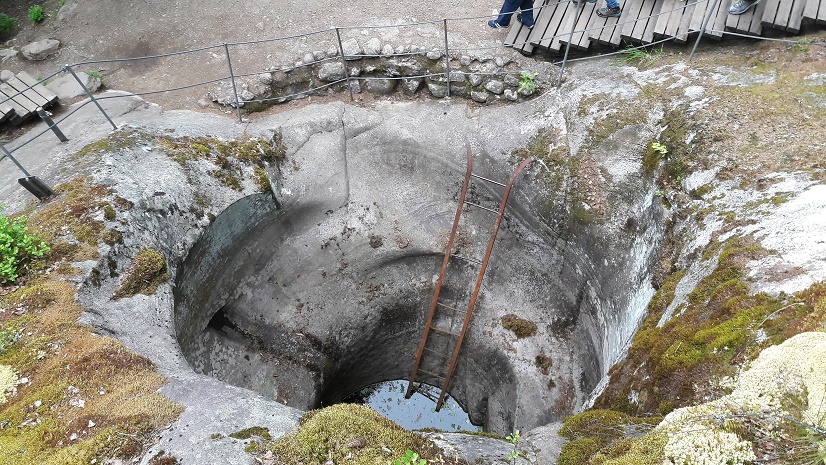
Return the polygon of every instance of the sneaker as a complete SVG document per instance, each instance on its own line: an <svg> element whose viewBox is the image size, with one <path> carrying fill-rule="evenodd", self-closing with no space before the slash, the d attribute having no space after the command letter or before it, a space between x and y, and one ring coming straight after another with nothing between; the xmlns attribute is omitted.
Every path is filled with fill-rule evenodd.
<svg viewBox="0 0 826 465"><path fill-rule="evenodd" d="M526 23L522 18L521 13L516 15L517 20L521 22L526 28L531 29L534 27L534 23L533 22L529 23Z"/></svg>
<svg viewBox="0 0 826 465"><path fill-rule="evenodd" d="M621 14L621 8L619 7L609 8L611 7L604 7L606 8L601 8L597 10L597 15L604 18L615 17L619 17Z"/></svg>
<svg viewBox="0 0 826 465"><path fill-rule="evenodd" d="M494 20L491 20L487 23L489 27L496 29L501 29L509 27L507 25L503 25L498 23Z"/></svg>
<svg viewBox="0 0 826 465"><path fill-rule="evenodd" d="M733 15L739 15L744 13L754 6L758 4L760 0L736 0L731 6L728 12Z"/></svg>

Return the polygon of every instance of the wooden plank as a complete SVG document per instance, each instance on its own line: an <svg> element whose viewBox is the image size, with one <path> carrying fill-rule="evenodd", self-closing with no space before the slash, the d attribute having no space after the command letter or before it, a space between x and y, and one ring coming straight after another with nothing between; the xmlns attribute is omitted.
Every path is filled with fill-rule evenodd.
<svg viewBox="0 0 826 465"><path fill-rule="evenodd" d="M710 37L717 38L722 38L726 27L726 22L729 15L728 10L730 6L725 2L718 0L715 15L709 22L707 27L714 31L720 31L718 32L706 32Z"/></svg>
<svg viewBox="0 0 826 465"><path fill-rule="evenodd" d="M699 31L702 27L705 18L714 4L713 0L706 0L701 3L697 3L694 7L693 13L687 27L688 31L694 32L695 31ZM713 24L710 20L709 25Z"/></svg>
<svg viewBox="0 0 826 465"><path fill-rule="evenodd" d="M762 0L757 6L763 4L764 8L763 13L761 17L761 22L767 25L773 25L775 22L778 10L780 4L780 0ZM756 11L756 7L751 9Z"/></svg>
<svg viewBox="0 0 826 465"><path fill-rule="evenodd" d="M621 37L622 30L622 26L620 23L620 18L609 18L608 24L612 24L615 26L606 28L606 31L609 31L611 34L608 40L608 43L613 46L617 47L621 44L622 40L622 35Z"/></svg>
<svg viewBox="0 0 826 465"><path fill-rule="evenodd" d="M604 27L608 19L597 16L599 15L594 14L589 25L589 29L588 35L590 39L595 42L600 42L601 35L605 34L605 29Z"/></svg>
<svg viewBox="0 0 826 465"><path fill-rule="evenodd" d="M775 22L769 26L778 29L786 29L788 25L792 8L796 0L780 0L779 3L776 17L775 18ZM805 0L797 0L798 3Z"/></svg>
<svg viewBox="0 0 826 465"><path fill-rule="evenodd" d="M764 12L763 9L767 7L766 3L761 2L754 8L755 12L749 28L748 33L752 35L760 36L762 33L763 24L761 19Z"/></svg>
<svg viewBox="0 0 826 465"><path fill-rule="evenodd" d="M663 37L676 37L679 26L682 20L682 17L685 11L685 2L682 0L675 1L667 23L663 32Z"/></svg>
<svg viewBox="0 0 826 465"><path fill-rule="evenodd" d="M560 3L554 6L550 11L550 15L546 18L543 14L542 20L547 21L544 31L542 33L541 38L536 45L543 48L550 49L553 41L553 38L556 34L559 27L559 24L568 5Z"/></svg>
<svg viewBox="0 0 826 465"><path fill-rule="evenodd" d="M755 7L740 15L729 15L729 17L733 17L737 19L737 22L730 28L735 32L745 34L749 34L752 27L752 23L761 23L761 19L763 16L764 10L760 8L765 8L769 0L761 2ZM761 14L757 14L759 10Z"/></svg>
<svg viewBox="0 0 826 465"><path fill-rule="evenodd" d="M590 43L584 31L586 30L591 17L594 12L596 3L586 3L582 7L581 13L579 15L576 22L573 35L570 35L570 29L565 30L569 32L560 38L560 42L562 47L566 46L570 36L571 47L583 50L587 50L590 44Z"/></svg>
<svg viewBox="0 0 826 465"><path fill-rule="evenodd" d="M10 116L10 119L14 125L31 116L31 113L14 98L7 99L16 92L12 91L8 86L0 85L0 101L6 100L4 103L10 106L14 110L14 114ZM11 91L11 94L7 93Z"/></svg>
<svg viewBox="0 0 826 465"><path fill-rule="evenodd" d="M805 7L803 11L803 18L808 21L815 21L817 17L818 8L820 3L825 0L807 0Z"/></svg>
<svg viewBox="0 0 826 465"><path fill-rule="evenodd" d="M0 91L12 99L15 104L21 108L14 107L19 116L23 117L27 114L36 111L37 105L23 95L18 93L19 92L6 84L2 84L0 87Z"/></svg>
<svg viewBox="0 0 826 465"><path fill-rule="evenodd" d="M559 7L557 3L549 4L546 2L539 10L535 10L536 15L535 20L535 25L527 40L532 49L539 44L547 32L548 29L555 10Z"/></svg>
<svg viewBox="0 0 826 465"><path fill-rule="evenodd" d="M652 17L652 10L654 9L656 2L655 0L643 0L643 4L641 6L641 10L630 34L631 39L636 42L643 42L643 36L648 24L656 21L656 17Z"/></svg>
<svg viewBox="0 0 826 465"><path fill-rule="evenodd" d="M553 36L549 38L549 48L555 51L559 51L561 47L561 38L568 35L573 24L577 17L578 10L577 9L577 5L570 2L566 4L564 9L559 9L562 11L562 15L557 24L559 25Z"/></svg>
<svg viewBox="0 0 826 465"><path fill-rule="evenodd" d="M819 7L818 13L816 18L816 22L819 24L826 24L826 0L821 0Z"/></svg>
<svg viewBox="0 0 826 465"><path fill-rule="evenodd" d="M33 90L29 88L29 86L25 84L15 77L7 80L6 83L8 85L13 89L19 92L28 99L36 105L36 107L43 107L49 103L46 99Z"/></svg>
<svg viewBox="0 0 826 465"><path fill-rule="evenodd" d="M621 28L621 38L627 42L638 41L640 38L634 38L632 33L636 24L640 21L640 17L642 14L643 0L630 0L626 5L621 18L622 27ZM647 22L647 19L642 19L642 21ZM645 13L646 16L649 13Z"/></svg>
<svg viewBox="0 0 826 465"><path fill-rule="evenodd" d="M651 13L651 18L648 22L642 34L642 42L647 43L653 42L654 33L654 29L658 21L660 11L661 11L663 6L662 2L654 1L653 6Z"/></svg>
<svg viewBox="0 0 826 465"><path fill-rule="evenodd" d="M656 23L653 30L653 38L658 39L664 36L670 20L671 15L675 13L675 7L678 0L662 0L661 5L660 13L656 18Z"/></svg>
<svg viewBox="0 0 826 465"><path fill-rule="evenodd" d="M49 102L44 108L51 105L57 101L58 97L37 80L24 71L17 72L17 78L25 84L31 87L36 92Z"/></svg>
<svg viewBox="0 0 826 465"><path fill-rule="evenodd" d="M810 1L816 1L814 0L796 0L791 10L790 11L789 20L786 27L786 30L796 34L800 32L803 16L803 12L807 3Z"/></svg>
<svg viewBox="0 0 826 465"><path fill-rule="evenodd" d="M16 114L12 106L7 103L0 103L0 123L12 117ZM6 97L2 97L3 99Z"/></svg>
<svg viewBox="0 0 826 465"><path fill-rule="evenodd" d="M694 5L694 1L690 0L683 3L683 8L676 11L679 13L676 17L672 14L669 30L667 31L668 35L675 37L675 42L680 43L685 43L687 39L687 35L684 31L687 29L693 14Z"/></svg>

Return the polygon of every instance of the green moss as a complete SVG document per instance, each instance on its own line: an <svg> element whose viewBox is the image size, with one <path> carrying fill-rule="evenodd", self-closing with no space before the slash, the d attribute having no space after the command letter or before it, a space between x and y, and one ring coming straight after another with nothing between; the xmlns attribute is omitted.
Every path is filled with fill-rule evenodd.
<svg viewBox="0 0 826 465"><path fill-rule="evenodd" d="M572 440L563 446L558 461L559 465L599 464L608 459L617 459L628 454L633 450L635 441L628 437L632 435L639 435L639 431L647 431L657 424L661 419L657 417L651 417L643 418L630 416L624 413L611 410L598 409L583 412L567 418L559 432L560 436Z"/></svg>
<svg viewBox="0 0 826 465"><path fill-rule="evenodd" d="M262 192L271 192L271 185L266 171L259 167L255 167L254 170L256 176L255 180L258 187Z"/></svg>
<svg viewBox="0 0 826 465"><path fill-rule="evenodd" d="M116 217L116 212L114 208L107 202L103 202L101 206L103 210L104 214L104 218L108 221L114 221Z"/></svg>
<svg viewBox="0 0 826 465"><path fill-rule="evenodd" d="M425 438L417 434L406 430L366 406L349 404L338 404L324 409L309 412L302 418L299 429L290 433L274 442L265 444L266 449L271 450L278 462L294 464L303 463L323 463L330 459L335 463L346 463L356 465L371 465L389 463L404 456L406 450L416 451L422 458L432 462L444 460L446 464L457 464L452 455L447 455ZM356 439L364 440L364 446L350 448L345 445Z"/></svg>
<svg viewBox="0 0 826 465"><path fill-rule="evenodd" d="M132 267L121 285L115 292L113 296L114 299L133 296L139 293L147 295L150 295L155 293L159 285L169 279L166 262L165 258L161 252L151 249L142 249L136 256L133 262Z"/></svg>
<svg viewBox="0 0 826 465"><path fill-rule="evenodd" d="M266 440L271 440L272 438L269 432L268 428L258 426L254 426L229 434L229 437L237 439L249 439L253 437L258 437L262 438Z"/></svg>
<svg viewBox="0 0 826 465"><path fill-rule="evenodd" d="M529 337L535 335L537 330L536 324L528 320L523 319L514 314L509 314L501 317L502 325L503 327L511 331L516 335L518 339Z"/></svg>

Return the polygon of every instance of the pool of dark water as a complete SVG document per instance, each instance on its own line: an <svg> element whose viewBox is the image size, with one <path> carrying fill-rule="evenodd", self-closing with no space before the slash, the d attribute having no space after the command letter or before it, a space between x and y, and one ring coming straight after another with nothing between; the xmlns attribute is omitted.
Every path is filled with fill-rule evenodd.
<svg viewBox="0 0 826 465"><path fill-rule="evenodd" d="M380 383L369 386L349 397L345 402L360 403L368 406L387 418L410 430L433 428L445 431L481 431L481 427L471 424L467 414L454 399L448 395L439 412L435 412L436 402L440 393L439 388L424 384L418 384L410 399L404 398L408 383L408 380L395 380Z"/></svg>

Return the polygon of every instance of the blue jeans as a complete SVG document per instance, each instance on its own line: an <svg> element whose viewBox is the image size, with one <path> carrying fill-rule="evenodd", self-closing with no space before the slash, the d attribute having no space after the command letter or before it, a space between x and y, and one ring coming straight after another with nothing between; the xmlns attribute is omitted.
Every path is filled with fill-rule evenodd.
<svg viewBox="0 0 826 465"><path fill-rule="evenodd" d="M510 22L512 14L516 12L517 8L522 11L521 15L523 24L528 25L532 25L534 21L533 14L533 0L505 0L499 15L495 22L504 27L508 26Z"/></svg>
<svg viewBox="0 0 826 465"><path fill-rule="evenodd" d="M616 0L606 0L607 7L610 8L619 8L620 6L619 2Z"/></svg>

